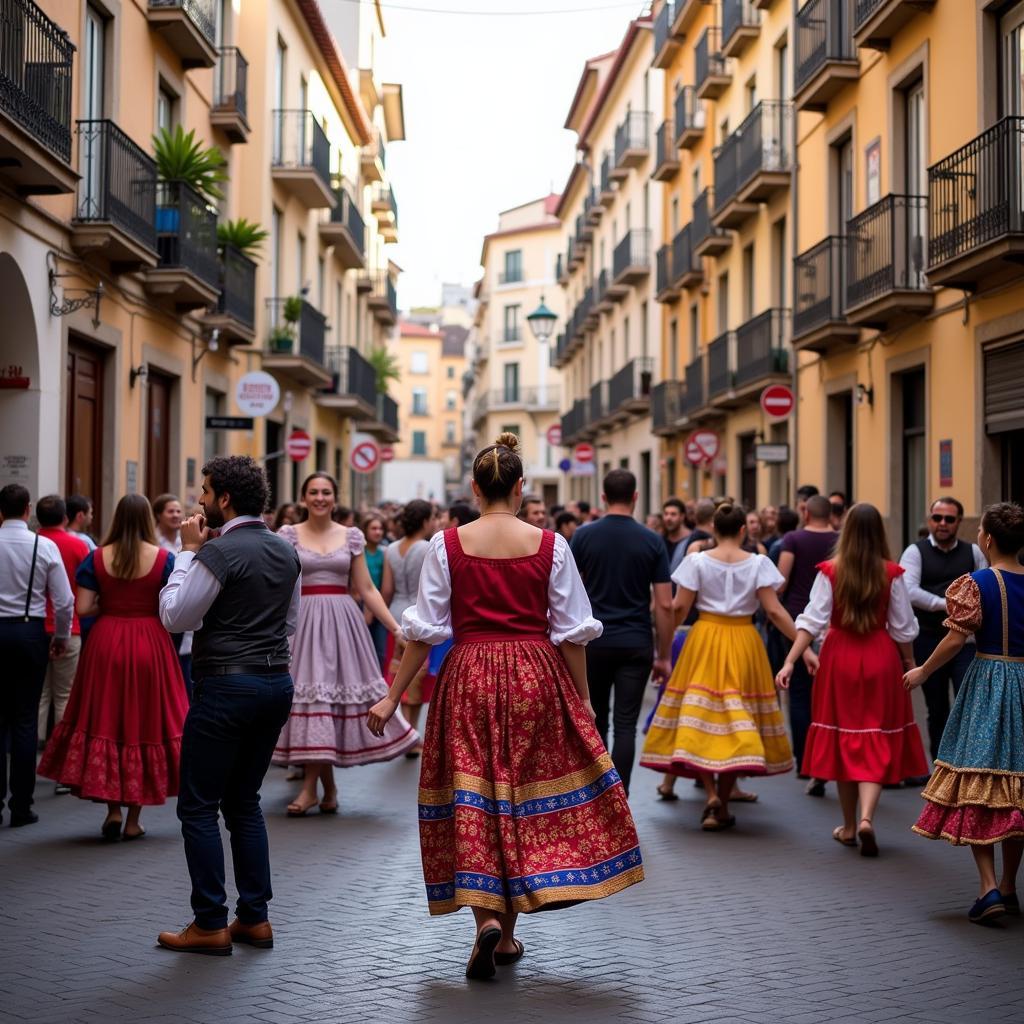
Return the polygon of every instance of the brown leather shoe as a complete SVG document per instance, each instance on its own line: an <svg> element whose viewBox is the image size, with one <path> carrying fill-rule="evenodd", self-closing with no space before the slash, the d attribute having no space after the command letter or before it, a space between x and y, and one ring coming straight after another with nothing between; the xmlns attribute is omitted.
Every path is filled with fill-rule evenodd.
<svg viewBox="0 0 1024 1024"><path fill-rule="evenodd" d="M247 944L259 948L273 948L274 942L272 928L269 921L251 925L246 925L236 917L231 923L229 929L231 941L235 943Z"/></svg>
<svg viewBox="0 0 1024 1024"><path fill-rule="evenodd" d="M157 940L159 945L170 950L217 956L228 956L232 954L231 934L227 928L208 930L201 928L193 921L180 932L165 931L160 933Z"/></svg>

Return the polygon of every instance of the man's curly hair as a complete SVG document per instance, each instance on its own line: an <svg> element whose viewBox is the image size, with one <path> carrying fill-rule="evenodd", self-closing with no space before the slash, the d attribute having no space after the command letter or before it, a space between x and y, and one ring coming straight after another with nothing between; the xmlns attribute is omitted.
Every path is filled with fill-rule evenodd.
<svg viewBox="0 0 1024 1024"><path fill-rule="evenodd" d="M210 486L216 498L227 493L230 497L230 505L238 515L261 515L267 510L269 495L269 486L264 468L249 456L220 456L210 459L202 468L203 475L209 477Z"/></svg>

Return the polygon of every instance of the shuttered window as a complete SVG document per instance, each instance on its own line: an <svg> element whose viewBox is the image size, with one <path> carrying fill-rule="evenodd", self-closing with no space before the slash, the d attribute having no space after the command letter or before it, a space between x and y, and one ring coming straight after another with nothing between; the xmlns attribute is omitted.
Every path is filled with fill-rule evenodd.
<svg viewBox="0 0 1024 1024"><path fill-rule="evenodd" d="M985 352L984 406L986 433L993 434L1024 429L1024 341Z"/></svg>

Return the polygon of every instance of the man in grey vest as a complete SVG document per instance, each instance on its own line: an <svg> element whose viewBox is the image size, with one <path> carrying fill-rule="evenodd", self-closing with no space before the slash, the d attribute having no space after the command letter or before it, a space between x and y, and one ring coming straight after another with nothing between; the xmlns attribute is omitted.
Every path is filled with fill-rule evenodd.
<svg viewBox="0 0 1024 1024"><path fill-rule="evenodd" d="M952 582L961 576L986 567L987 563L978 546L959 540L957 536L963 517L963 506L955 497L937 498L931 505L927 523L929 536L912 544L901 555L900 564L905 571L905 581L921 630L913 643L916 665L924 664L946 632L942 624L946 617L945 591ZM973 637L954 658L931 676L922 688L926 702L931 758L935 759L950 709L950 686L955 697L974 654Z"/></svg>
<svg viewBox="0 0 1024 1024"><path fill-rule="evenodd" d="M193 516L181 525L182 550L160 598L160 619L171 634L193 630L193 698L182 737L180 788L177 807L192 884L191 904L196 918L182 932L161 932L158 943L172 950L229 956L234 941L269 949L274 944L267 908L272 896L268 842L258 794L280 731L289 716L293 694L288 637L294 633L298 613L300 565L294 548L267 528L262 517L270 493L263 469L248 456L216 457L203 467L202 515ZM222 810L229 833L238 897L235 920L228 929L223 852L217 813Z"/></svg>

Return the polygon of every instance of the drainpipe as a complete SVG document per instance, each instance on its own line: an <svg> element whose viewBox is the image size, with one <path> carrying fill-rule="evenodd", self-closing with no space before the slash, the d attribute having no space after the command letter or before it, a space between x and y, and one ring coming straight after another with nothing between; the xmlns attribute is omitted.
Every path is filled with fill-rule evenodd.
<svg viewBox="0 0 1024 1024"><path fill-rule="evenodd" d="M798 137L797 123L798 115L794 105L791 120L792 169L790 195L792 251L789 274L791 282L790 296L791 306L791 349L792 345L792 326L793 300L795 296L795 259L798 254L799 240L799 202L798 198L799 168L797 141ZM791 495L795 486L795 475L798 465L799 441L800 404L798 354L792 351L792 385L794 396L794 408L790 433L792 445L787 484L787 500ZM792 37L789 48L792 55L790 72L795 76L796 42L796 18L799 7L799 0L792 0Z"/></svg>

